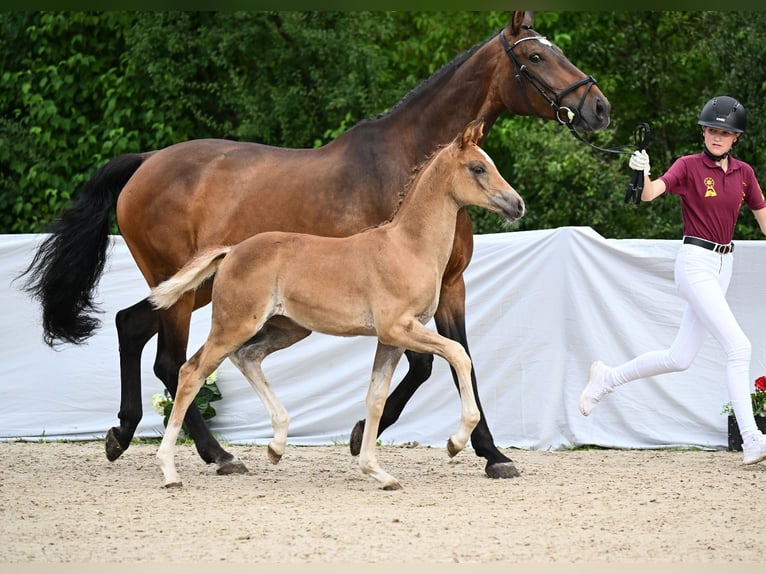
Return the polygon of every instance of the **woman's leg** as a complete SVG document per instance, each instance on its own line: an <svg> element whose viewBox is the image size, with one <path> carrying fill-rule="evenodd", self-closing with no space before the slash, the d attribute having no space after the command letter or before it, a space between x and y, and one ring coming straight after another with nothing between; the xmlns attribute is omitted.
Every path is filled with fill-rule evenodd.
<svg viewBox="0 0 766 574"><path fill-rule="evenodd" d="M743 436L757 430L751 408L749 382L750 343L737 322L725 298L732 272L732 255L723 256L689 245L683 245L676 260L675 273L676 285L687 303L678 333L672 345L667 349L647 352L619 366L610 368L598 361L592 365L589 380L580 400L581 411L587 415L599 400L618 386L633 380L670 372L682 371L688 368L699 351L708 333L713 335L727 354L727 385L729 393Z"/></svg>

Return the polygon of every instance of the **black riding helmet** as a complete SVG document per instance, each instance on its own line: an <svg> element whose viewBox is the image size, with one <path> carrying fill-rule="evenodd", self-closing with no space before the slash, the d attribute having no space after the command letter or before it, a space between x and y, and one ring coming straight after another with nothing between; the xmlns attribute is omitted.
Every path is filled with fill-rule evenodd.
<svg viewBox="0 0 766 574"><path fill-rule="evenodd" d="M744 107L734 98L727 96L719 96L710 100L705 104L700 113L698 119L698 125L710 127L737 133L743 133L746 126L746 113Z"/></svg>

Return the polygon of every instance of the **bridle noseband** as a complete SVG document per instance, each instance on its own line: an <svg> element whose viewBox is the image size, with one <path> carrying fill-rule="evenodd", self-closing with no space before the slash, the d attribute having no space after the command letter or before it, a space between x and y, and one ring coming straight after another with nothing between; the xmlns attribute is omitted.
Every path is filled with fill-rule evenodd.
<svg viewBox="0 0 766 574"><path fill-rule="evenodd" d="M546 37L538 35L521 38L510 44L502 29L499 35L505 51L512 63L516 81L523 94L528 107L536 117L541 117L535 110L529 98L527 91L523 89L523 79L526 79L551 106L554 110L556 119L562 124L571 127L576 117L581 116L581 109L590 91L597 83L593 77L589 75L558 92L544 81L533 74L526 65L521 64L513 50L524 41L536 40L545 43L549 43ZM587 86L575 110L562 104L563 98L583 85ZM523 27L527 30L533 30L528 26Z"/></svg>

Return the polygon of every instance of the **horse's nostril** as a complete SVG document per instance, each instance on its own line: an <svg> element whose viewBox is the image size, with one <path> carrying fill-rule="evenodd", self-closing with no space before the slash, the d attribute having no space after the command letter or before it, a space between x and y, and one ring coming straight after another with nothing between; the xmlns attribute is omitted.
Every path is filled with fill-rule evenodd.
<svg viewBox="0 0 766 574"><path fill-rule="evenodd" d="M596 105L597 117L602 118L609 117L610 111L610 105L602 99L598 98Z"/></svg>

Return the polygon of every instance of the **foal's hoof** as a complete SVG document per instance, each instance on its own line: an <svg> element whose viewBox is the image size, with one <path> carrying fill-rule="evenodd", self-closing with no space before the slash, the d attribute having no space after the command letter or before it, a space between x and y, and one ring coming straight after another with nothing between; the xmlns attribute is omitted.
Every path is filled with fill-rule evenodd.
<svg viewBox="0 0 766 574"><path fill-rule="evenodd" d="M123 447L118 439L119 429L118 427L112 427L107 433L105 443L106 456L109 461L113 462L123 454L127 447Z"/></svg>
<svg viewBox="0 0 766 574"><path fill-rule="evenodd" d="M245 464L238 458L232 456L232 458L219 464L216 473L219 475L246 474L249 472Z"/></svg>
<svg viewBox="0 0 766 574"><path fill-rule="evenodd" d="M389 491L401 490L402 488L401 484L398 481L394 480L394 481L383 485L381 488L382 490Z"/></svg>
<svg viewBox="0 0 766 574"><path fill-rule="evenodd" d="M282 457L282 455L277 453L269 444L267 451L267 455L270 462L275 465L279 463Z"/></svg>
<svg viewBox="0 0 766 574"><path fill-rule="evenodd" d="M164 484L163 488L168 489L178 489L182 487L183 485L182 481L177 481Z"/></svg>
<svg viewBox="0 0 766 574"><path fill-rule="evenodd" d="M365 420L359 420L351 431L349 446L352 456L356 456L360 453L365 423Z"/></svg>
<svg viewBox="0 0 766 574"><path fill-rule="evenodd" d="M502 462L493 464L488 462L485 468L486 475L490 478L500 479L515 478L520 476L519 472L512 461Z"/></svg>
<svg viewBox="0 0 766 574"><path fill-rule="evenodd" d="M462 449L457 447L452 440L452 438L449 438L447 444L447 451L450 458L451 458L458 454Z"/></svg>

